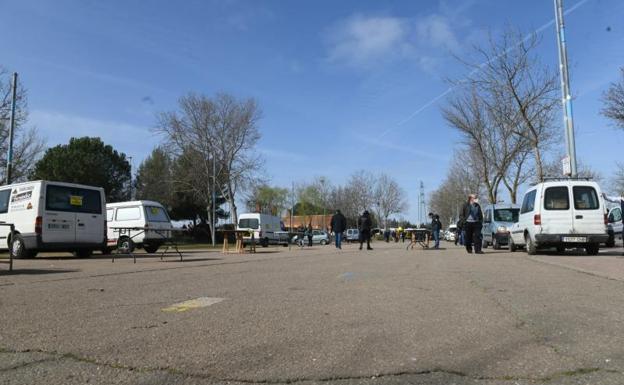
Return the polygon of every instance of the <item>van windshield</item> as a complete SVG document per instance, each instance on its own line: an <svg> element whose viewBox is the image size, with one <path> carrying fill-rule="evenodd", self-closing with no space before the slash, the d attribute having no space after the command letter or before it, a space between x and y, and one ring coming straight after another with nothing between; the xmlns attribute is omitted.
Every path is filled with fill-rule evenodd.
<svg viewBox="0 0 624 385"><path fill-rule="evenodd" d="M170 222L167 212L161 207L155 206L145 206L145 210L146 216L148 222Z"/></svg>
<svg viewBox="0 0 624 385"><path fill-rule="evenodd" d="M239 220L239 228L259 229L259 220L255 218L244 218Z"/></svg>
<svg viewBox="0 0 624 385"><path fill-rule="evenodd" d="M100 191L75 187L52 185L47 185L46 190L46 210L95 214L102 214L102 204Z"/></svg>
<svg viewBox="0 0 624 385"><path fill-rule="evenodd" d="M507 209L496 209L494 212L494 220L498 222L509 222L514 223L518 222L519 218L519 209L515 208L509 208Z"/></svg>

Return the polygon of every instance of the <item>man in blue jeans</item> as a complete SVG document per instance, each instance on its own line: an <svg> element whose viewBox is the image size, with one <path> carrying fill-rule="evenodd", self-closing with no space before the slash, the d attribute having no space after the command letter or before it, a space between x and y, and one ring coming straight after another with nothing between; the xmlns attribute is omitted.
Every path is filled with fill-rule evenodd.
<svg viewBox="0 0 624 385"><path fill-rule="evenodd" d="M431 218L431 226L432 236L435 242L434 247L434 249L439 249L440 239L440 231L442 227L442 225L438 215L437 214L429 213L429 217Z"/></svg>
<svg viewBox="0 0 624 385"><path fill-rule="evenodd" d="M337 249L341 249L341 244L343 232L346 230L346 219L340 210L336 210L335 214L332 216L330 224L330 229L335 235L335 244Z"/></svg>

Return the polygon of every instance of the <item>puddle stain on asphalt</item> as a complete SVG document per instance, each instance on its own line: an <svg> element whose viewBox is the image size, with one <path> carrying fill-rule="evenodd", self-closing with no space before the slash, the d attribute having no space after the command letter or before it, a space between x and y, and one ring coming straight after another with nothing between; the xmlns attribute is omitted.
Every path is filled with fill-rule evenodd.
<svg viewBox="0 0 624 385"><path fill-rule="evenodd" d="M194 309L210 306L223 301L226 298L204 297L200 297L198 298L189 300L178 303L173 304L160 310L164 312L182 312Z"/></svg>

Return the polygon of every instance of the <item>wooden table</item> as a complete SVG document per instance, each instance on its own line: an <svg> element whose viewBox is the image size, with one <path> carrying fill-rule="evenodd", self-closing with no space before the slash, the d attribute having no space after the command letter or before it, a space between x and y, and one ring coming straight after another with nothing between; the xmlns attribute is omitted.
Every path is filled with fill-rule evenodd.
<svg viewBox="0 0 624 385"><path fill-rule="evenodd" d="M256 249L254 233L244 230L219 230L217 231L223 233L224 239L223 244L222 253L226 254L231 253L238 253L240 254L245 252L244 237L251 235L250 247L249 251L252 253L256 253ZM236 240L235 251L230 250L229 243L228 234L234 234Z"/></svg>

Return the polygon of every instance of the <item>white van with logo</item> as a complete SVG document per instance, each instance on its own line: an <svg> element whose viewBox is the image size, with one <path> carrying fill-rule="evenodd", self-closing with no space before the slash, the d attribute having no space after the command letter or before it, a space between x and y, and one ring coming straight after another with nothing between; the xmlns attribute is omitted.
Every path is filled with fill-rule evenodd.
<svg viewBox="0 0 624 385"><path fill-rule="evenodd" d="M172 225L166 210L163 205L154 201L142 200L106 204L107 216L108 235L107 248L110 250L121 245L123 249L131 252L135 247L142 248L149 253L155 253L162 244L166 242L171 236Z"/></svg>
<svg viewBox="0 0 624 385"><path fill-rule="evenodd" d="M528 254L534 254L540 249L554 247L561 253L567 248L585 248L589 255L598 255L600 244L608 241L606 211L601 189L597 183L590 180L572 179L553 179L538 184L532 187L525 193L520 211L519 221L512 226L509 249L514 252L519 246L525 246Z"/></svg>
<svg viewBox="0 0 624 385"><path fill-rule="evenodd" d="M45 181L35 181L9 185L0 187L0 222L14 223L15 233L11 240L10 227L0 225L0 248L11 249L14 258L34 258L39 251L65 251L72 252L79 257L89 257L94 250L100 250L106 245L105 196L103 188L68 183Z"/></svg>
<svg viewBox="0 0 624 385"><path fill-rule="evenodd" d="M265 214L255 213L245 213L239 215L237 227L237 230L247 231L250 234L243 237L245 244L252 242L252 235L254 243L259 244L264 247L266 247L270 244L280 244L288 242L287 233L283 230L284 227L280 217Z"/></svg>

